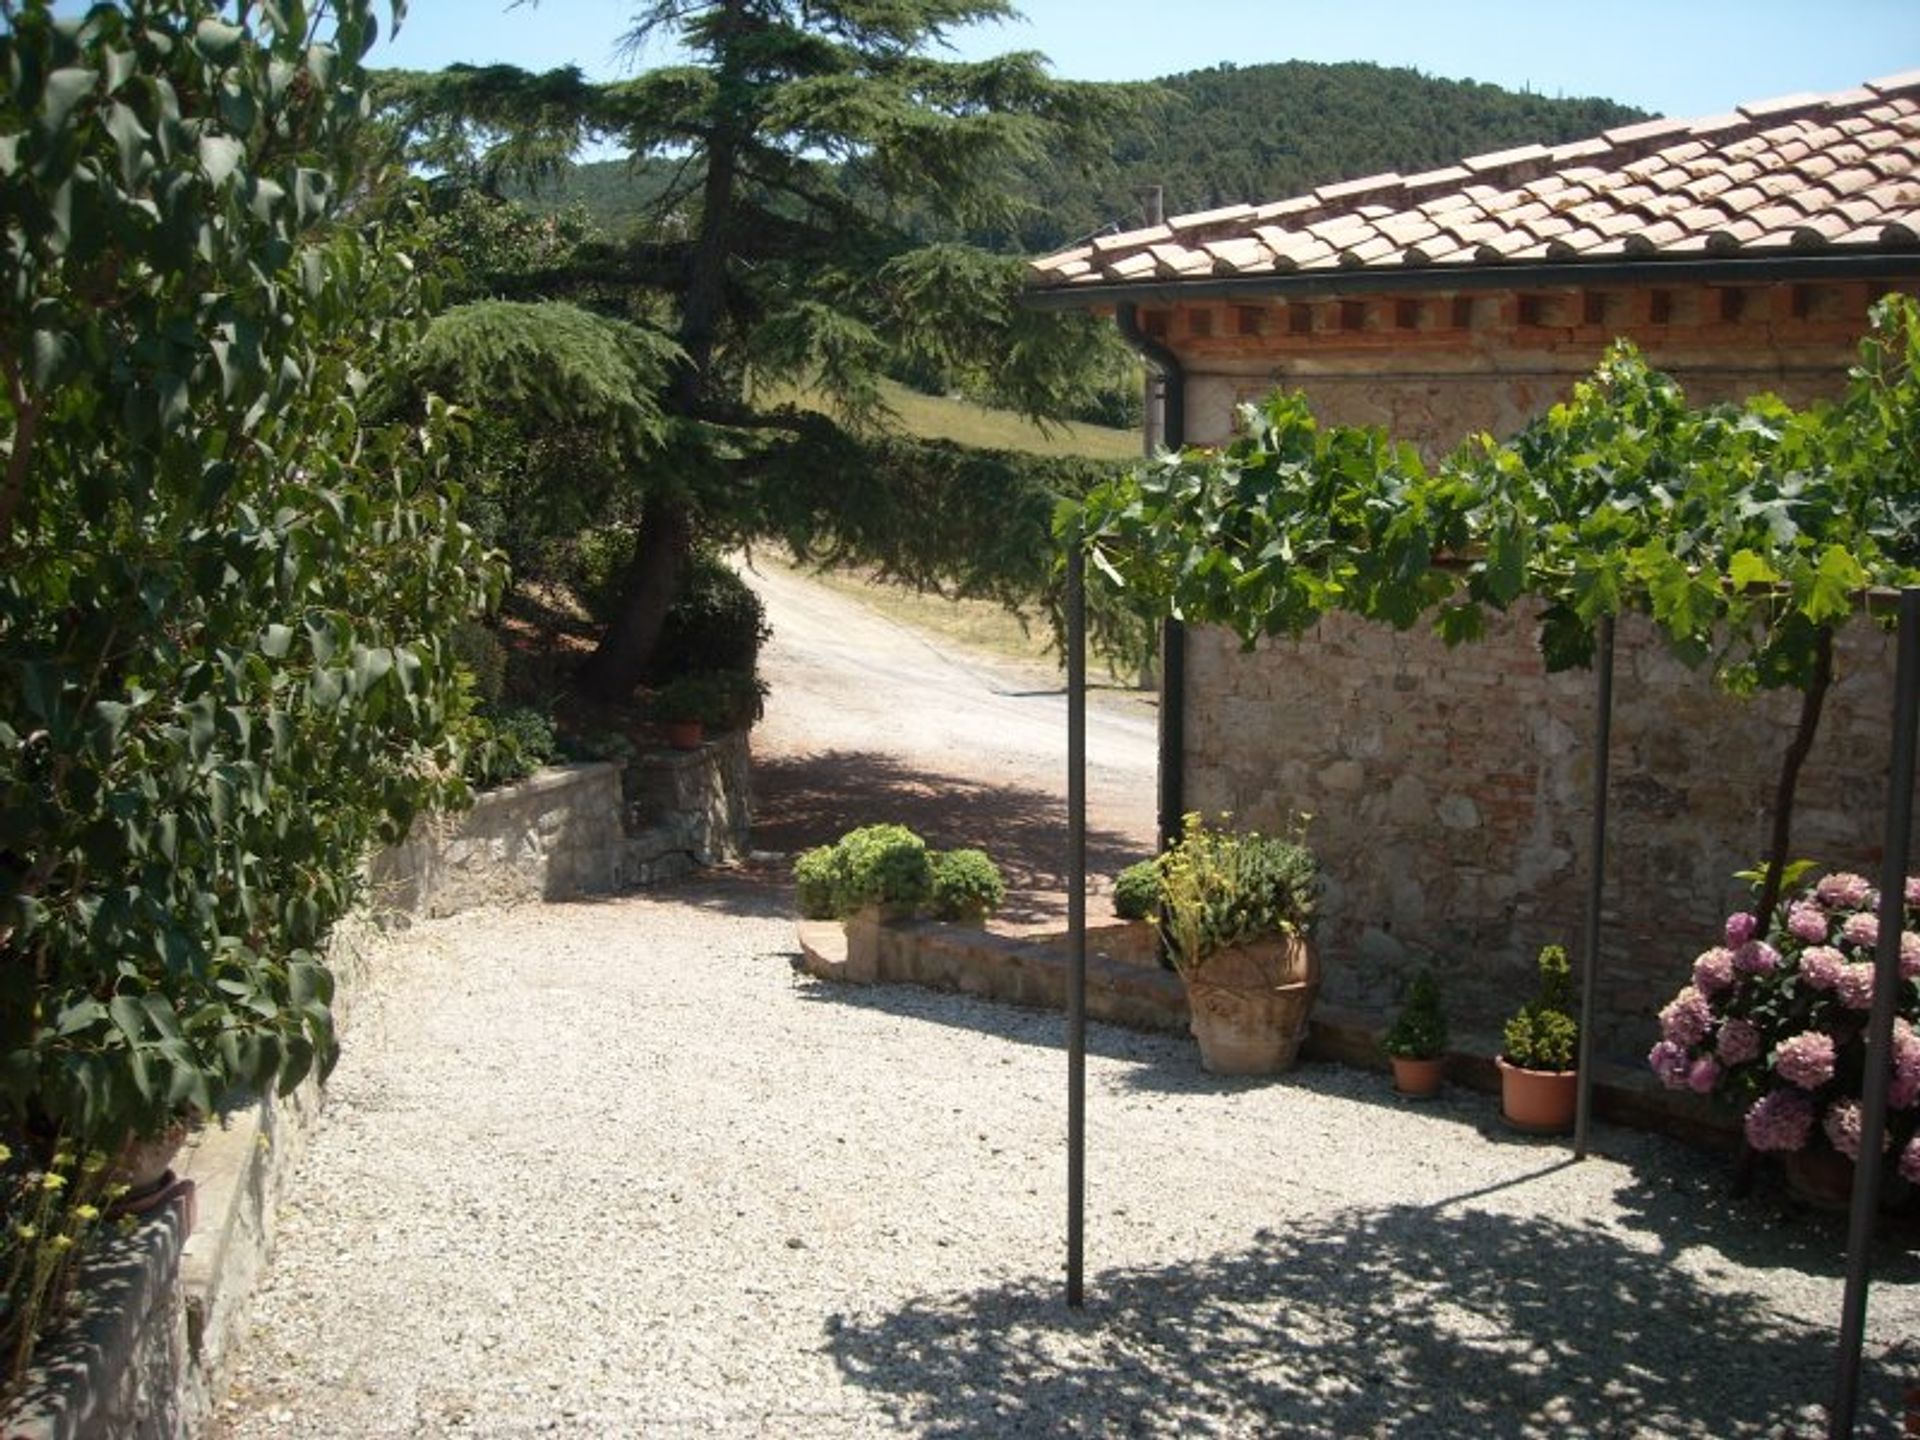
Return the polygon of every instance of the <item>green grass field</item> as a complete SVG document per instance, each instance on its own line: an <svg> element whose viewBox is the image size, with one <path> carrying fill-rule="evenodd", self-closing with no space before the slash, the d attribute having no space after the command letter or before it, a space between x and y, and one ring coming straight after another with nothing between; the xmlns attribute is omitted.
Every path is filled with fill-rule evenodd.
<svg viewBox="0 0 1920 1440"><path fill-rule="evenodd" d="M1102 459L1132 459L1141 455L1141 439L1136 432L1078 423L1056 423L1044 428L1013 413L981 406L963 399L927 395L892 381L881 381L882 396L895 417L887 428L924 439L947 439L963 445L1044 455L1081 456ZM826 412L830 406L817 392L779 386L762 392L756 398L761 404L790 404Z"/></svg>

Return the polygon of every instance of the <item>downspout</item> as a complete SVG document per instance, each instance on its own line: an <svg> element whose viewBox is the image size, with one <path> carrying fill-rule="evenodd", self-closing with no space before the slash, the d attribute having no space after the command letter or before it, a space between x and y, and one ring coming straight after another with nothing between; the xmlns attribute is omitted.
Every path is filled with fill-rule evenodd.
<svg viewBox="0 0 1920 1440"><path fill-rule="evenodd" d="M1182 622L1170 619L1163 624L1158 767L1158 823L1162 849L1178 837L1185 808L1184 766L1186 673L1186 628ZM1127 303L1116 307L1116 318L1121 335L1164 379L1164 417L1160 442L1167 450L1178 451L1186 445L1186 375L1180 360L1171 349L1145 334L1140 327L1137 304Z"/></svg>

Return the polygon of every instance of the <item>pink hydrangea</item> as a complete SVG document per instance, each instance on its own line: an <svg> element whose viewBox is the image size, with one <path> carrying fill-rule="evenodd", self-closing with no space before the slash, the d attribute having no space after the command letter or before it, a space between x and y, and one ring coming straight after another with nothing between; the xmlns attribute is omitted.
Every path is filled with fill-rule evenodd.
<svg viewBox="0 0 1920 1440"><path fill-rule="evenodd" d="M1904 889L1904 897L1907 907L1911 908L1920 909L1920 876L1911 876L1906 879Z"/></svg>
<svg viewBox="0 0 1920 1440"><path fill-rule="evenodd" d="M1713 1018L1707 999L1694 986L1687 986L1659 1013L1663 1038L1683 1046L1694 1046L1704 1040L1711 1029Z"/></svg>
<svg viewBox="0 0 1920 1440"><path fill-rule="evenodd" d="M1752 974L1771 974L1780 964L1780 955L1771 945L1764 941L1749 940L1736 948L1733 953L1733 963L1737 970Z"/></svg>
<svg viewBox="0 0 1920 1440"><path fill-rule="evenodd" d="M1757 1026L1747 1020L1735 1017L1727 1020L1722 1024L1717 1040L1716 1053L1723 1064L1731 1066L1749 1062L1757 1058L1761 1052L1762 1036Z"/></svg>
<svg viewBox="0 0 1920 1440"><path fill-rule="evenodd" d="M1704 952L1695 959L1692 975L1693 987L1703 995L1710 997L1720 994L1731 988L1735 979L1732 952L1724 947L1715 947Z"/></svg>
<svg viewBox="0 0 1920 1440"><path fill-rule="evenodd" d="M1661 1040L1653 1046L1647 1057L1650 1068L1666 1087L1672 1089L1683 1088L1688 1082L1690 1074L1690 1058L1686 1047L1669 1040Z"/></svg>
<svg viewBox="0 0 1920 1440"><path fill-rule="evenodd" d="M1787 928L1794 937L1805 943L1814 944L1823 943L1828 937L1828 920L1826 914L1818 905L1804 901L1797 901L1788 909Z"/></svg>
<svg viewBox="0 0 1920 1440"><path fill-rule="evenodd" d="M1829 1107L1822 1123L1824 1131L1835 1150L1851 1159L1859 1159L1863 1114L1862 1105L1856 1100L1848 1098L1839 1100ZM1883 1149L1887 1139L1883 1132Z"/></svg>
<svg viewBox="0 0 1920 1440"><path fill-rule="evenodd" d="M1800 955L1799 965L1801 976L1810 987L1825 991L1834 991L1848 964L1842 952L1830 946L1811 946Z"/></svg>
<svg viewBox="0 0 1920 1440"><path fill-rule="evenodd" d="M1902 1152L1899 1162L1899 1174L1911 1184L1920 1185L1920 1134L1907 1142Z"/></svg>
<svg viewBox="0 0 1920 1440"><path fill-rule="evenodd" d="M1893 1073L1889 1093L1889 1104L1896 1109L1908 1109L1920 1100L1920 1036L1904 1017L1896 1017L1893 1032Z"/></svg>
<svg viewBox="0 0 1920 1440"><path fill-rule="evenodd" d="M1728 947L1736 949L1746 944L1754 938L1758 930L1758 919L1750 912L1737 912L1727 917L1724 928L1725 940Z"/></svg>
<svg viewBox="0 0 1920 1440"><path fill-rule="evenodd" d="M1803 1089L1813 1090L1833 1079L1836 1055L1833 1037L1818 1031L1806 1031L1782 1041L1774 1052L1773 1067L1782 1078Z"/></svg>
<svg viewBox="0 0 1920 1440"><path fill-rule="evenodd" d="M1704 1056L1693 1062L1686 1075L1686 1086L1695 1093L1704 1095L1712 1093L1721 1078L1722 1069L1718 1061L1710 1056Z"/></svg>
<svg viewBox="0 0 1920 1440"><path fill-rule="evenodd" d="M1815 1108L1808 1097L1796 1091L1781 1088L1764 1095L1749 1108L1744 1120L1744 1133L1755 1150L1776 1152L1799 1150L1805 1146L1816 1120Z"/></svg>
<svg viewBox="0 0 1920 1440"><path fill-rule="evenodd" d="M1842 936L1849 943L1857 947L1871 949L1877 944L1879 933L1878 917L1870 913L1857 913L1848 917L1842 925Z"/></svg>
<svg viewBox="0 0 1920 1440"><path fill-rule="evenodd" d="M1920 935L1912 931L1903 931L1900 939L1899 962L1899 974L1904 979L1920 978Z"/></svg>
<svg viewBox="0 0 1920 1440"><path fill-rule="evenodd" d="M1871 962L1850 963L1844 966L1834 988L1839 999L1846 1008L1862 1011L1871 1010L1874 987L1874 967Z"/></svg>
<svg viewBox="0 0 1920 1440"><path fill-rule="evenodd" d="M1818 899L1830 908L1859 909L1866 905L1872 893L1872 886L1865 877L1849 872L1837 872L1824 877L1818 882L1815 892Z"/></svg>

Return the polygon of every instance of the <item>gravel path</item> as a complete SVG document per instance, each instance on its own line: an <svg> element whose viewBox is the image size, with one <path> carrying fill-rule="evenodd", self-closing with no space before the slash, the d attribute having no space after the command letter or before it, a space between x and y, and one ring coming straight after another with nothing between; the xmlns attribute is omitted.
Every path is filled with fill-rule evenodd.
<svg viewBox="0 0 1920 1440"><path fill-rule="evenodd" d="M1655 1138L1601 1128L1603 1157L1572 1165L1558 1145L1509 1137L1487 1098L1462 1093L1425 1107L1395 1102L1383 1076L1317 1064L1265 1085L1206 1078L1188 1043L1094 1027L1089 1079L1089 1308L1075 1315L1062 1305L1064 1073L1060 1018L906 989L840 990L795 974L783 895L740 878L614 901L482 913L419 926L392 947L359 1008L323 1121L293 1186L273 1273L255 1303L226 1416L228 1440L273 1436L1459 1435L1738 1435L1798 1432L1828 1390L1843 1233L1770 1197L1728 1202L1722 1165ZM1870 1319L1872 1435L1895 1433L1898 1386L1920 1378L1920 1265L1884 1255Z"/></svg>

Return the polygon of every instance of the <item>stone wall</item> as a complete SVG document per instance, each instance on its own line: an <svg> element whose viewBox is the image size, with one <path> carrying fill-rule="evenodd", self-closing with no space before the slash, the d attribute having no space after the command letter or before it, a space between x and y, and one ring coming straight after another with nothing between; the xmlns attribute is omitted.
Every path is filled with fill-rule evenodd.
<svg viewBox="0 0 1920 1440"><path fill-rule="evenodd" d="M1265 643L1248 655L1226 631L1196 631L1189 643L1187 805L1269 830L1304 811L1328 880L1323 942L1326 1003L1384 1016L1413 968L1430 963L1439 971L1458 1030L1492 1032L1530 985L1532 956L1544 942L1578 948L1590 828L1595 678L1588 672L1546 676L1527 616L1494 626L1485 641L1450 650L1423 632L1400 633L1343 616L1328 618L1298 642ZM1684 981L1693 956L1713 941L1719 920L1746 892L1730 877L1766 852L1777 768L1798 719L1798 691L1735 700L1673 658L1644 621L1628 616L1618 630L1600 1042L1603 1055L1625 1061L1651 1044L1654 1013ZM1837 677L1800 789L1792 853L1878 874L1891 726L1893 638L1864 620L1846 628L1837 647Z"/></svg>
<svg viewBox="0 0 1920 1440"><path fill-rule="evenodd" d="M375 855L368 868L377 912L439 916L485 905L561 899L612 892L619 886L625 853L620 769L612 764L593 763L551 768L513 786L480 795L471 810L459 816L423 816L405 842Z"/></svg>
<svg viewBox="0 0 1920 1440"><path fill-rule="evenodd" d="M747 731L735 731L714 737L694 751L652 750L629 763L626 782L628 843L623 864L622 885L645 885L673 878L703 866L730 863L745 857L751 825L751 773Z"/></svg>

